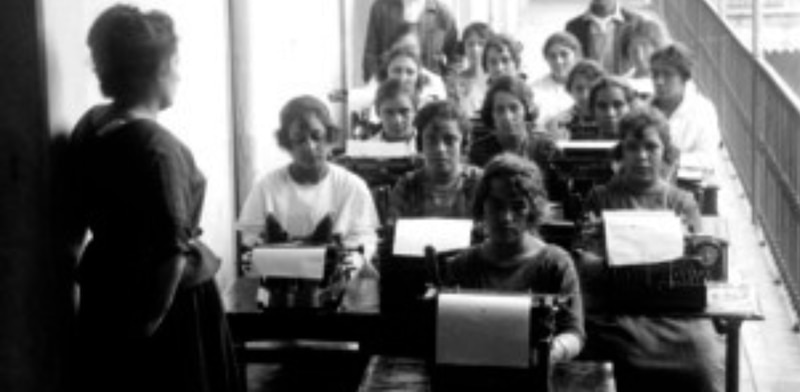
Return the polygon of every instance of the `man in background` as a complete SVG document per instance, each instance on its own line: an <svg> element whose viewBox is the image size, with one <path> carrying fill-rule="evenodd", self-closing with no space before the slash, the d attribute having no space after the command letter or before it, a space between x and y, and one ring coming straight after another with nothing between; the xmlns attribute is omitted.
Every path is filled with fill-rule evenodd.
<svg viewBox="0 0 800 392"><path fill-rule="evenodd" d="M566 30L577 37L582 46L583 57L596 60L601 63L607 72L615 74L620 74L626 71L629 66L626 63L621 49L620 34L625 26L637 24L642 20L641 16L621 6L618 0L591 0L589 7L584 13L570 20L566 26Z"/></svg>

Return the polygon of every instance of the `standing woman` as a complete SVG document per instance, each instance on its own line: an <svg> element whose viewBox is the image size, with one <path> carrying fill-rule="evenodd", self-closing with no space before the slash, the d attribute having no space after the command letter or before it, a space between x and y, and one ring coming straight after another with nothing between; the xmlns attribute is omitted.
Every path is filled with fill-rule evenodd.
<svg viewBox="0 0 800 392"><path fill-rule="evenodd" d="M89 32L88 43L102 92L112 103L91 108L77 124L72 137L72 186L75 203L73 225L75 239L82 239L90 229L92 237L83 254L78 269L79 286L77 391L240 391L230 337L214 276L215 266L204 272L194 268L196 258L187 257L201 232L199 225L206 181L196 166L191 151L169 131L157 122L159 112L171 106L178 78L176 73L177 41L171 17L158 11L143 12L133 6L117 5L106 10L96 19Z"/></svg>

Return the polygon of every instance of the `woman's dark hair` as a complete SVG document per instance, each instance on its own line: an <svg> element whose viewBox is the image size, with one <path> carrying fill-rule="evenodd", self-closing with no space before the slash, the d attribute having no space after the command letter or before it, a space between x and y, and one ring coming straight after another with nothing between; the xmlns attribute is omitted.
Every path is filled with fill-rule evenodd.
<svg viewBox="0 0 800 392"><path fill-rule="evenodd" d="M340 130L333 122L329 111L326 105L319 99L309 95L304 95L292 99L285 104L280 113L280 126L276 133L278 144L282 148L287 151L291 150L290 129L293 124L298 121L307 121L311 117L315 117L326 127L326 139L328 143L332 143L338 139L340 134Z"/></svg>
<svg viewBox="0 0 800 392"><path fill-rule="evenodd" d="M462 32L461 37L456 47L456 54L463 56L466 54L466 41L469 36L478 36L479 38L488 42L494 34L493 29L487 24L483 22L473 22L464 28ZM483 68L483 63L479 65Z"/></svg>
<svg viewBox="0 0 800 392"><path fill-rule="evenodd" d="M621 118L619 126L619 142L615 150L616 159L622 159L623 141L630 135L637 139L644 137L645 130L649 128L655 129L664 148L663 162L669 165L677 163L679 156L679 151L672 142L667 118L657 109L651 106L645 106L633 108Z"/></svg>
<svg viewBox="0 0 800 392"><path fill-rule="evenodd" d="M375 110L380 114L380 108L384 101L402 96L407 96L410 98L413 108L416 110L419 104L419 89L412 89L408 87L399 80L389 79L381 83L375 95L374 102Z"/></svg>
<svg viewBox="0 0 800 392"><path fill-rule="evenodd" d="M620 48L623 57L630 61L628 54L632 42L636 39L643 39L654 48L657 50L663 47L666 43L666 38L662 26L657 22L652 20L644 19L636 23L625 25L620 33Z"/></svg>
<svg viewBox="0 0 800 392"><path fill-rule="evenodd" d="M626 102L630 105L634 103L637 97L636 91L623 79L619 77L611 75L607 75L600 78L592 87L589 94L589 108L593 114L596 102L596 101L600 91L613 88L617 88L623 91Z"/></svg>
<svg viewBox="0 0 800 392"><path fill-rule="evenodd" d="M674 43L656 51L651 55L650 60L651 68L654 63L661 63L675 68L684 81L688 81L692 76L692 70L694 63L694 57L690 49L678 42Z"/></svg>
<svg viewBox="0 0 800 392"><path fill-rule="evenodd" d="M497 93L504 92L512 95L519 99L523 106L525 114L525 120L529 122L535 122L538 116L538 109L534 102L534 93L528 84L521 78L508 75L504 75L494 80L485 96L484 102L480 112L481 120L485 126L491 129L495 127L493 116L494 104Z"/></svg>
<svg viewBox="0 0 800 392"><path fill-rule="evenodd" d="M501 52L505 49L507 49L518 69L521 64L521 53L523 49L522 43L507 34L494 34L487 42L484 48L482 63L483 69L488 69L488 54L491 48Z"/></svg>
<svg viewBox="0 0 800 392"><path fill-rule="evenodd" d="M463 152L469 144L471 132L471 123L458 104L448 99L444 100L434 101L423 106L418 112L414 121L414 125L420 135L418 139L419 144L418 151L422 151L421 143L424 136L425 129L429 126L435 126L438 122L451 121L455 121L462 135L462 142L461 147Z"/></svg>
<svg viewBox="0 0 800 392"><path fill-rule="evenodd" d="M594 60L585 58L578 61L569 72L565 86L568 92L571 90L577 78L584 77L593 82L596 81L606 74L600 63Z"/></svg>
<svg viewBox="0 0 800 392"><path fill-rule="evenodd" d="M406 45L401 45L391 49L382 56L382 62L377 74L378 80L381 83L386 81L388 77L389 66L394 59L401 57L405 57L409 58L416 63L418 78L416 88L419 90L428 83L427 77L422 73L423 65L420 55L413 47Z"/></svg>
<svg viewBox="0 0 800 392"><path fill-rule="evenodd" d="M537 164L512 153L501 153L488 162L484 169L483 175L476 188L473 210L473 217L477 220L483 220L485 216L484 203L488 198L491 191L491 182L495 179L506 179L511 183L513 192L523 196L528 202L530 209L528 217L528 222L531 227L536 227L541 221L547 210L548 197L544 182L543 174Z"/></svg>
<svg viewBox="0 0 800 392"><path fill-rule="evenodd" d="M177 40L171 16L159 11L152 11L144 13L134 6L126 5L115 5L102 12L91 26L87 39L87 43L90 49L95 71L100 82L100 88L103 95L113 99L132 99L145 91L156 78L162 66L174 56L177 50Z"/></svg>
<svg viewBox="0 0 800 392"><path fill-rule="evenodd" d="M559 31L549 36L545 42L542 51L544 57L547 58L547 53L552 46L557 45L565 46L570 49L575 53L577 58L582 58L582 46L576 37L571 33L564 31Z"/></svg>

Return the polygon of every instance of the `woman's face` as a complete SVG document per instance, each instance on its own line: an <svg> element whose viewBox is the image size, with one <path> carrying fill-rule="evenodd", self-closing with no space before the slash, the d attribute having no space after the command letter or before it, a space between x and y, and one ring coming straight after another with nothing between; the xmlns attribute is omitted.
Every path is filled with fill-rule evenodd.
<svg viewBox="0 0 800 392"><path fill-rule="evenodd" d="M444 121L432 121L422 132L422 147L426 168L432 173L434 177L449 177L460 169L461 153L461 148L463 137L458 124L455 120L446 120Z"/></svg>
<svg viewBox="0 0 800 392"><path fill-rule="evenodd" d="M525 107L522 101L514 95L508 92L502 91L497 91L494 96L492 111L493 119L495 126L495 134L501 140L501 144L505 140L521 140L526 132L525 111Z"/></svg>
<svg viewBox="0 0 800 392"><path fill-rule="evenodd" d="M628 133L622 141L622 172L628 181L637 185L646 186L654 184L658 179L664 165L665 147L660 138L657 129L651 126L644 130L640 137L633 136L633 133Z"/></svg>
<svg viewBox="0 0 800 392"><path fill-rule="evenodd" d="M654 84L655 96L658 99L670 101L675 100L681 100L684 94L686 81L684 81L677 69L673 66L660 61L651 63L652 80Z"/></svg>
<svg viewBox="0 0 800 392"><path fill-rule="evenodd" d="M509 178L497 177L491 180L489 194L484 203L485 224L488 231L489 241L499 244L516 244L523 240L525 234L529 229L528 218L532 211L530 202L513 187Z"/></svg>
<svg viewBox="0 0 800 392"><path fill-rule="evenodd" d="M481 37L477 34L473 33L464 38L464 46L466 57L470 64L475 64L476 66L481 63L483 55L484 48L487 40Z"/></svg>
<svg viewBox="0 0 800 392"><path fill-rule="evenodd" d="M617 135L619 121L623 115L630 110L630 106L627 100L623 89L615 86L610 86L597 91L595 98L593 114L603 135Z"/></svg>
<svg viewBox="0 0 800 392"><path fill-rule="evenodd" d="M325 126L316 115L310 114L305 117L297 120L290 125L288 134L289 150L293 163L294 164L306 170L321 170L325 167L330 147L327 137L327 130Z"/></svg>
<svg viewBox="0 0 800 392"><path fill-rule="evenodd" d="M575 77L569 91L574 100L576 105L584 112L588 112L589 100L589 95L593 82L590 78L580 75Z"/></svg>
<svg viewBox="0 0 800 392"><path fill-rule="evenodd" d="M387 73L389 79L397 79L406 86L411 89L415 89L416 87L419 76L419 64L411 58L406 56L398 56L391 60L388 66Z"/></svg>
<svg viewBox="0 0 800 392"><path fill-rule="evenodd" d="M641 37L634 37L631 41L628 47L628 56L631 60L635 69L642 74L650 74L650 64L649 60L655 49L655 48L648 39Z"/></svg>
<svg viewBox="0 0 800 392"><path fill-rule="evenodd" d="M407 139L413 135L412 121L415 114L415 110L411 97L406 94L399 94L399 95L385 99L381 103L378 112L385 137L391 140L403 140Z"/></svg>
<svg viewBox="0 0 800 392"><path fill-rule="evenodd" d="M545 56L551 71L551 74L555 80L561 82L565 81L572 67L575 63L577 59L577 55L573 49L567 46L559 44L552 44L547 50Z"/></svg>
<svg viewBox="0 0 800 392"><path fill-rule="evenodd" d="M487 58L486 65L487 65L487 69L490 79L495 79L500 76L505 75L516 76L518 72L518 69L510 50L506 47L498 48L497 46L493 46L486 50L488 50L486 54Z"/></svg>

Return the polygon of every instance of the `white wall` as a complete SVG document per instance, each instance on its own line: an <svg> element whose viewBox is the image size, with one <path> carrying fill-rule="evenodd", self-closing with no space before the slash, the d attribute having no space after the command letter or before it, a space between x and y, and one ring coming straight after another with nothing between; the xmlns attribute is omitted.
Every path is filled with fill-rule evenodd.
<svg viewBox="0 0 800 392"><path fill-rule="evenodd" d="M231 112L227 4L226 0L137 0L128 2L145 10L160 9L173 16L179 40L179 72L181 79L174 106L162 114L161 122L190 147L200 168L207 178L206 200L201 225L205 232L204 238L227 262L219 277L224 288L233 273L234 235L231 223L234 219ZM85 42L89 27L99 13L118 1L108 0L82 0L78 1L42 0L49 86L49 101L52 129L56 133L69 131L83 112L90 106L103 101L93 72L89 52Z"/></svg>

